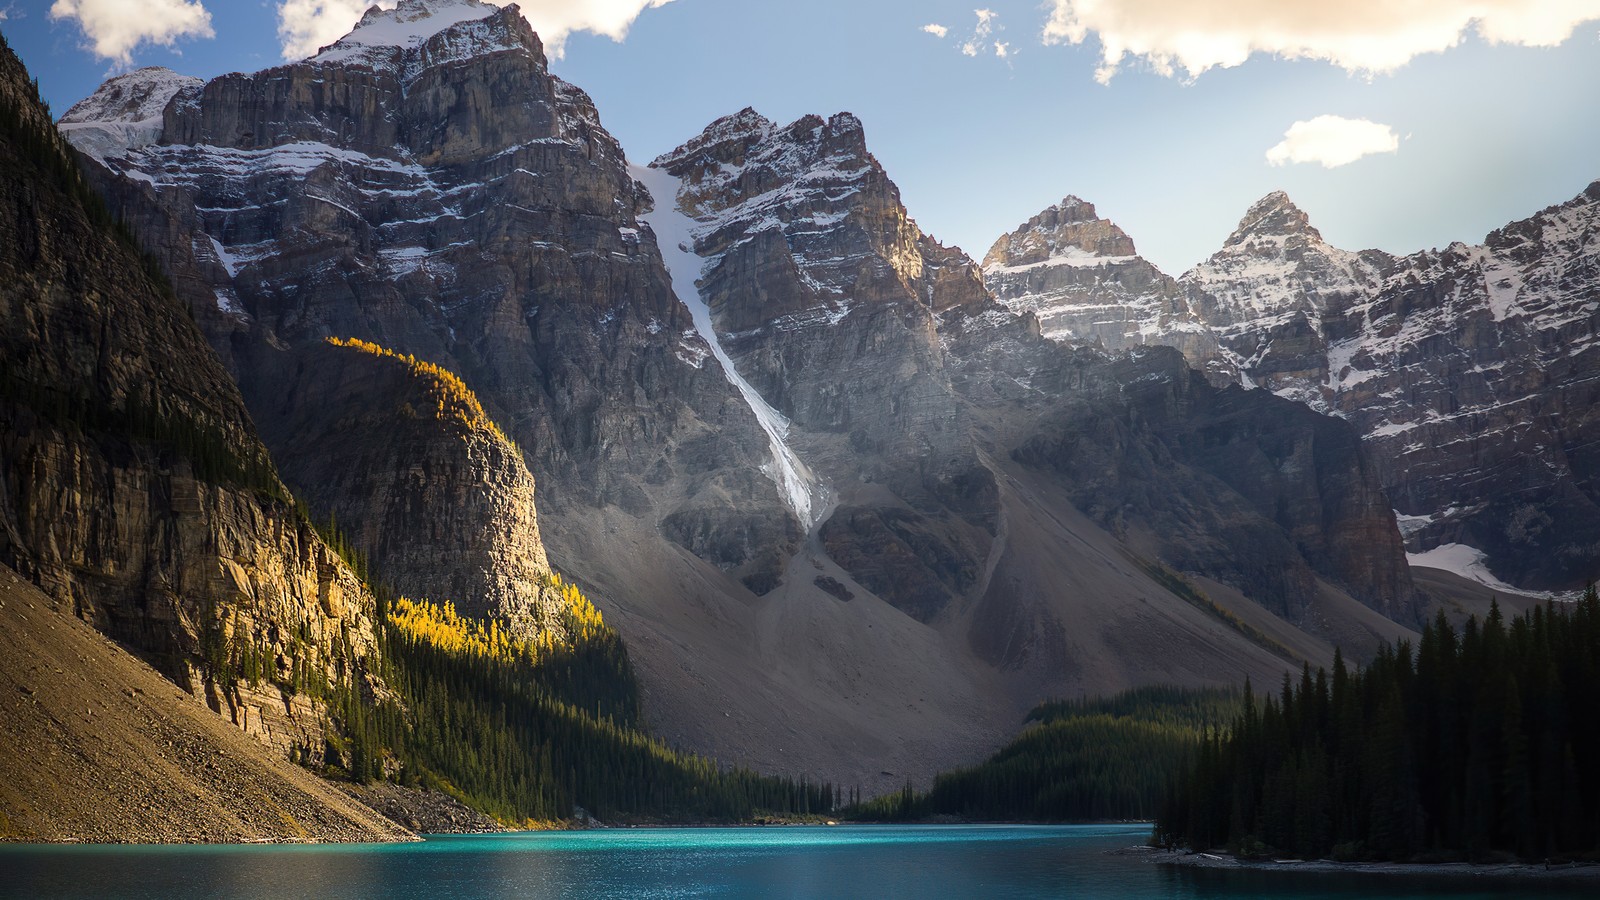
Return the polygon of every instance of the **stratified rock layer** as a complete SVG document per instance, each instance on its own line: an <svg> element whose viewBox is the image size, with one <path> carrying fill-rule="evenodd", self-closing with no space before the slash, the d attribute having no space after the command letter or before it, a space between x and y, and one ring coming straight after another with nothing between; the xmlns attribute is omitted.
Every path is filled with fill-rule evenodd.
<svg viewBox="0 0 1600 900"><path fill-rule="evenodd" d="M411 598L453 603L464 614L500 618L530 632L559 629L560 598L549 582L551 573L536 519L534 484L518 448L486 417L476 397L452 376L373 345L343 342L313 345L283 358L291 364L275 380L280 388L251 403L268 434L279 436L273 453L295 493L369 555L372 569L391 589Z"/></svg>
<svg viewBox="0 0 1600 900"><path fill-rule="evenodd" d="M1185 289L1136 253L1133 241L1117 224L1097 216L1094 205L1071 195L996 241L983 260L983 280L996 299L1017 313L1030 312L1038 317L1043 335L1051 339L1089 341L1113 352L1153 344L1177 346L1189 361L1219 385L1237 380L1237 371L1218 346L1211 329L1191 310Z"/></svg>

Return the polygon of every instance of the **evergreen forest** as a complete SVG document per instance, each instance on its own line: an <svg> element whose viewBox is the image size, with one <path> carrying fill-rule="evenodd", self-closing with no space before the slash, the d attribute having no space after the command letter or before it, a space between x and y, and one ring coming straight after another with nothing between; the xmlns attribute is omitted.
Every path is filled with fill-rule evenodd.
<svg viewBox="0 0 1600 900"><path fill-rule="evenodd" d="M1097 821L1153 818L1167 792L1172 773L1182 768L1204 739L1205 732L1235 718L1242 698L1237 690L1153 686L1131 690L1111 697L1045 702L1026 717L1030 724L1014 741L978 765L941 774L927 793L918 793L908 784L902 791L860 803L848 812L857 819L910 820L937 817L993 821Z"/></svg>
<svg viewBox="0 0 1600 900"><path fill-rule="evenodd" d="M1579 602L1549 603L1507 622L1497 605L1482 622L1474 617L1458 632L1442 615L1424 629L1419 642L1384 649L1366 670L1352 670L1337 656L1332 671L1303 669L1297 684L1286 676L1278 696L1245 703L1229 730L1211 732L1198 748L1159 812L1155 838L1166 845L1226 849L1240 854L1415 861L1594 858L1600 842L1600 710L1600 602L1592 585Z"/></svg>

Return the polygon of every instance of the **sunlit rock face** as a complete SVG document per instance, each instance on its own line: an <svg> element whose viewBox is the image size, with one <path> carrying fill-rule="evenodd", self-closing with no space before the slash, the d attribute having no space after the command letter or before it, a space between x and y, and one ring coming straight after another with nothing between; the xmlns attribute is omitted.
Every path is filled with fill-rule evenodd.
<svg viewBox="0 0 1600 900"><path fill-rule="evenodd" d="M247 412L239 390L183 307L72 186L73 175L25 71L10 50L0 50L0 100L17 119L0 137L0 443L0 559L57 602L141 656L245 731L285 752L297 746L320 758L328 718L325 703L306 689L314 682L382 696L387 690L376 667L375 598L297 512ZM132 89L112 109L142 122L153 100Z"/></svg>

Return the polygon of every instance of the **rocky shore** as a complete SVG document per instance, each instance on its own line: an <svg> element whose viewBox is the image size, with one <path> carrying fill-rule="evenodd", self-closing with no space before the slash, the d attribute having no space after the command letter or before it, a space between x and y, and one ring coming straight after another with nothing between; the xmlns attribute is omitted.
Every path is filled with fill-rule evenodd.
<svg viewBox="0 0 1600 900"><path fill-rule="evenodd" d="M1463 862L1441 863L1345 862L1324 859L1314 860L1276 859L1248 860L1225 854L1167 851L1146 847L1132 847L1115 852L1121 855L1137 856L1152 864L1198 868L1269 872L1296 872L1310 874L1359 874L1438 877L1448 876L1484 879L1547 880L1580 880L1587 883L1600 885L1600 864L1586 863L1549 864L1541 863L1475 863Z"/></svg>

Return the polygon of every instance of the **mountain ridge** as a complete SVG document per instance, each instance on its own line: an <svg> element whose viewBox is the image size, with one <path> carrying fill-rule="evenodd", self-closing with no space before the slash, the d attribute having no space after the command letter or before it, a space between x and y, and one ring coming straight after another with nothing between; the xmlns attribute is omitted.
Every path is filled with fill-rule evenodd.
<svg viewBox="0 0 1600 900"><path fill-rule="evenodd" d="M296 431L266 412L293 365L334 336L371 342L456 372L515 442L540 486L539 528L551 560L583 586L630 645L655 733L734 764L882 787L983 755L1044 692L1100 691L1167 678L1213 684L1246 674L1269 681L1304 658L1329 659L1334 639L1362 649L1407 630L1371 611L1381 607L1409 622L1414 601L1388 507L1374 508L1365 460L1337 423L1257 397L1226 399L1167 351L1066 351L1038 336L1038 319L1005 311L984 288L977 263L918 229L853 115L805 116L783 127L748 109L714 122L651 169L677 182L644 184L581 91L552 77L525 26L496 11L479 20L520 38L531 53L482 52L431 65L429 53L490 25L457 23L374 57L306 61L179 88L165 107L159 141L106 154L77 126L98 185L162 261L278 448ZM786 502L773 471L775 442L787 446L830 490L815 529ZM1230 548L1217 564L1171 574L1203 556L1205 521L1180 514L1179 497L1270 541ZM1087 434L1102 461L1128 448L1144 469L1104 468L1076 496L1060 447ZM653 208L672 207L696 222L682 257ZM1227 616L1245 616L1289 637L1293 648L1260 643ZM457 87L470 80L524 99L502 110ZM1132 513L1120 512L1134 476L1161 483ZM1237 456L1173 453L1194 433ZM767 428L755 398L788 423L779 443ZM703 299L714 342L695 323L694 299ZM1344 553L1352 534L1366 534L1367 555ZM1174 586L1189 577L1222 579L1202 588Z"/></svg>

